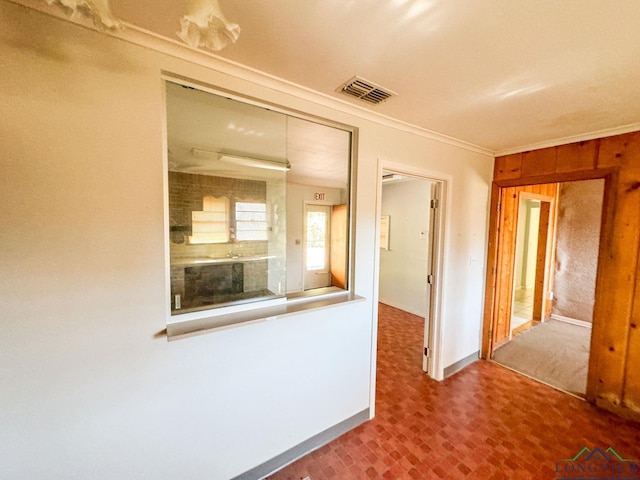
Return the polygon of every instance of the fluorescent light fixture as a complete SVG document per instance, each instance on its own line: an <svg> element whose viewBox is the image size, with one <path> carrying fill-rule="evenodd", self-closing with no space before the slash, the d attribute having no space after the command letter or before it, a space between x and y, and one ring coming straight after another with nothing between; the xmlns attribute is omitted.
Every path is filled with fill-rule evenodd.
<svg viewBox="0 0 640 480"><path fill-rule="evenodd" d="M212 159L228 163L232 163L238 165L286 172L290 170L291 166L288 161L280 162L264 159L238 156L194 148L191 151L193 157L200 158Z"/></svg>

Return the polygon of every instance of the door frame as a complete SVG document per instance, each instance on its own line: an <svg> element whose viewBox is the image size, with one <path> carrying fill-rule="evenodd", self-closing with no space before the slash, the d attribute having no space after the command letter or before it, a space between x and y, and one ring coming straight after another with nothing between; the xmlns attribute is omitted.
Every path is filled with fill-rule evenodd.
<svg viewBox="0 0 640 480"><path fill-rule="evenodd" d="M556 220L557 216L557 198L553 196L519 190L516 204L515 215L511 223L517 225L512 238L514 245L520 234L520 208L524 200L536 200L540 202L540 216L536 234L537 238L535 260L534 297L532 316L532 321L534 325L549 318L551 311L551 301L545 293L551 291L553 286L553 266L555 259ZM513 305L517 280L515 275L517 258L516 259L517 248L513 248L510 253L511 258L505 260L502 255L501 267L507 265L506 269L511 269L513 273L509 295L510 309L509 324L513 315ZM506 340L500 341L496 338L498 334L498 328L493 328L492 344L495 348L512 339L512 328L510 323ZM501 289L499 283L506 280L500 278L496 287L496 302L503 302L507 299L500 297ZM501 221L507 222L505 211L501 210L504 216Z"/></svg>
<svg viewBox="0 0 640 480"><path fill-rule="evenodd" d="M543 298L545 291L549 291L552 279L553 252L555 248L555 236L556 198L558 194L558 181L526 185L515 185L498 189L495 199L492 192L491 217L495 224L490 221L489 246L496 246L494 251L489 250L487 274L492 276L493 283L485 288L485 308L483 326L483 358L492 358L494 350L511 340L511 321L513 306L516 240L517 236L518 212L521 198L536 199L542 202L549 202L549 228L551 229L542 245L539 238L538 247L546 250L543 260L544 266L541 272L537 265L537 274L543 273L541 277L536 276L536 289L539 301ZM490 294L492 310L487 310L487 299ZM545 312L550 305L545 305ZM542 285L537 284L541 279Z"/></svg>
<svg viewBox="0 0 640 480"><path fill-rule="evenodd" d="M494 332L497 322L497 317L500 305L497 301L499 296L499 286L505 271L501 270L503 245L499 229L503 228L501 220L505 194L508 188L588 180L601 179L605 181L603 200L600 240L598 259L596 291L596 305L599 301L603 264L602 257L607 254L606 231L613 204L611 185L617 181L617 173L614 169L606 168L601 170L583 171L567 173L556 173L537 177L517 179L493 180L491 187L491 194L487 249L487 263L485 283L485 297L483 318L481 359L490 360L497 345L494 341ZM594 356L591 352L589 360L589 369L586 399L593 399L594 384L593 377ZM555 243L551 244L551 251L555 253ZM594 314L594 328L597 319ZM594 342L592 333L592 353ZM555 242L555 231L552 236Z"/></svg>
<svg viewBox="0 0 640 480"><path fill-rule="evenodd" d="M533 320L543 322L547 320L551 313L551 300L548 294L553 288L553 267L555 256L556 226L557 218L557 200L552 197L521 192L519 198L529 198L533 195L535 199L540 200L540 218L538 228L538 238L537 245L533 313Z"/></svg>
<svg viewBox="0 0 640 480"><path fill-rule="evenodd" d="M433 283L431 290L431 298L428 321L430 357L427 362L427 376L439 381L444 379L444 367L442 363L442 314L444 283L444 260L447 229L451 176L440 172L436 172L395 162L378 159L376 174L377 189L376 194L376 219L375 226L373 292L374 290L371 374L371 399L375 398L376 378L376 364L380 262L380 221L382 197L382 179L383 171L432 182L435 186L435 190L438 205L432 214L433 219L432 242L431 250ZM370 405L371 415L375 413L375 405Z"/></svg>

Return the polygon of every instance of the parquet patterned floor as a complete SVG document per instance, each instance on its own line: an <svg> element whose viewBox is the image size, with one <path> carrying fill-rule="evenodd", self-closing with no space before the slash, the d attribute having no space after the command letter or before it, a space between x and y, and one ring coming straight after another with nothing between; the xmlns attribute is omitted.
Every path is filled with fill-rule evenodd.
<svg viewBox="0 0 640 480"><path fill-rule="evenodd" d="M421 372L422 319L385 305L380 305L379 324L376 417L271 476L270 480L299 480L308 477L312 480L405 479L555 479L561 476L556 470L564 467L563 459L572 458L585 447L605 449L611 447L626 459L640 459L640 426L593 407L587 403L529 379L493 363L480 360L442 382L433 381Z"/></svg>

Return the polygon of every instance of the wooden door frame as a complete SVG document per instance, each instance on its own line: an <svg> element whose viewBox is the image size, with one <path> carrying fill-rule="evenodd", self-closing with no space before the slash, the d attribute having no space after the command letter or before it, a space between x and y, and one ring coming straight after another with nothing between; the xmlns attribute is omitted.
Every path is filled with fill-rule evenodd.
<svg viewBox="0 0 640 480"><path fill-rule="evenodd" d="M545 195L528 192L519 192L518 203L524 199L537 200L541 202L541 206L540 219L538 229L538 237L536 257L536 271L534 285L534 301L532 318L534 322L544 322L549 316L551 312L551 302L547 295L545 299L545 293L551 291L553 284L553 271L552 266L555 260L556 225L557 219L557 198Z"/></svg>
<svg viewBox="0 0 640 480"><path fill-rule="evenodd" d="M497 209L501 187L582 180L605 179L591 341L586 396L587 400L619 415L640 420L640 370L636 367L640 362L640 234L640 132L635 128L623 131L608 131L598 138L587 139L515 153L506 153L495 157L491 205L489 212L487 261L482 349L486 359L492 347L487 333L491 325L490 319L496 306L493 301L497 246Z"/></svg>
<svg viewBox="0 0 640 480"><path fill-rule="evenodd" d="M599 260L606 254L606 244L603 240L603 236L608 232L613 205L611 186L617 183L617 168L604 168L597 170L589 170L573 172L548 174L535 177L499 180L493 180L491 188L490 211L489 215L484 309L483 318L481 358L488 360L492 355L495 347L493 333L497 317L498 303L499 266L502 247L499 241L501 210L506 189L512 187L523 187L532 185L600 179L604 179L605 183L599 252L598 270L597 277L601 278L601 271L603 263ZM587 385L587 398L591 397L591 386ZM601 282L597 282L596 289L596 303L598 300L598 287ZM590 370L593 362L590 358ZM594 316L594 326L596 320Z"/></svg>
<svg viewBox="0 0 640 480"><path fill-rule="evenodd" d="M554 181L526 186L508 186L501 190L500 202L497 208L498 220L497 248L496 257L494 290L492 294L492 301L496 308L492 313L491 324L488 333L492 350L511 340L511 321L513 306L515 259L517 235L518 215L521 199L532 199L548 203L549 222L553 227L555 215L555 207L557 192L557 185ZM551 236L546 235L544 241L539 245L544 256L541 261L544 265L542 269L536 269L540 274L541 285L537 287L538 301L541 306L545 289L549 289L552 260L545 253L553 250L548 240L553 238L553 230ZM529 187L538 191L531 191L519 190ZM488 354L489 359L492 352Z"/></svg>

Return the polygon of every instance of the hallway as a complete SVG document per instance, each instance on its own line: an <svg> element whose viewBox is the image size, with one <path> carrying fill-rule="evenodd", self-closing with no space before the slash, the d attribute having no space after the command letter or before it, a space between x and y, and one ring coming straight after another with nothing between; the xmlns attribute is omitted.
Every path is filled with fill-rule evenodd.
<svg viewBox="0 0 640 480"><path fill-rule="evenodd" d="M524 331L532 326L534 293L534 288L525 289L519 288L514 290L513 307L511 318L511 331L514 336Z"/></svg>
<svg viewBox="0 0 640 480"><path fill-rule="evenodd" d="M555 479L557 462L573 457L585 447L605 449L611 447L626 459L640 459L640 426L595 408L584 402L492 363L479 360L441 383L430 379L421 372L422 319L382 304L379 308L378 363L376 417L271 476L271 480L300 480L308 476L311 480L394 479Z"/></svg>

